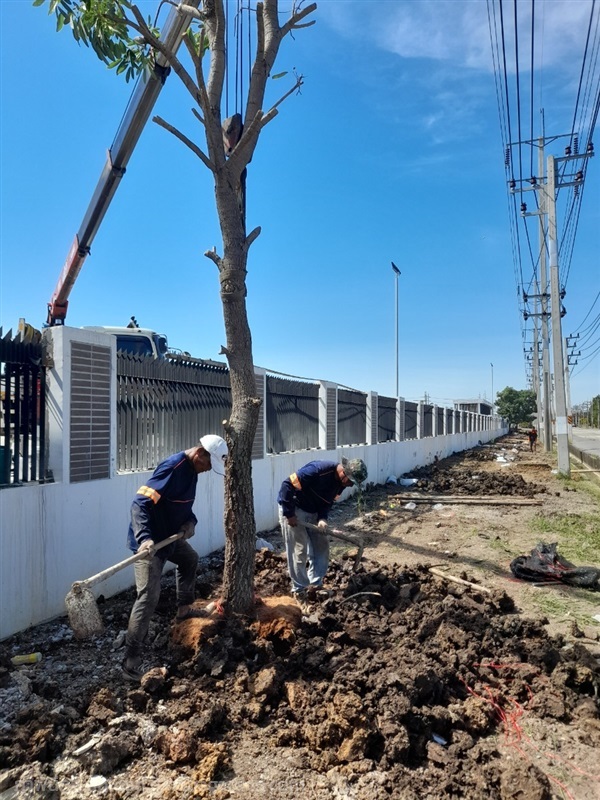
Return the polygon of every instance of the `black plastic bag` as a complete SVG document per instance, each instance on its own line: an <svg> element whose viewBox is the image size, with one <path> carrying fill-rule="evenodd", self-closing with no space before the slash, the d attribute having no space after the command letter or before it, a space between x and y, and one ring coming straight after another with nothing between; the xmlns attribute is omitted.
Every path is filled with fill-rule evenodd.
<svg viewBox="0 0 600 800"><path fill-rule="evenodd" d="M600 569L588 566L578 567L560 556L557 551L557 543L548 544L540 543L531 552L530 556L520 556L514 559L510 565L511 570L517 578L530 581L554 583L559 582L598 591L600 587Z"/></svg>

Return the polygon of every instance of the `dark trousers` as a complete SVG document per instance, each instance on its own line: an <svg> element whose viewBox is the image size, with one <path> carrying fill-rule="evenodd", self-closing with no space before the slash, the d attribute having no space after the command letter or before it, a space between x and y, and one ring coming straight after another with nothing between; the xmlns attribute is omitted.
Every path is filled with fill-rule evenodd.
<svg viewBox="0 0 600 800"><path fill-rule="evenodd" d="M162 572L165 562L158 554L152 557L140 559L134 565L137 596L130 615L126 638L126 657L139 656L160 597ZM195 584L198 559L198 553L184 540L179 540L170 547L169 560L176 565L176 582L177 606L191 605L195 598Z"/></svg>

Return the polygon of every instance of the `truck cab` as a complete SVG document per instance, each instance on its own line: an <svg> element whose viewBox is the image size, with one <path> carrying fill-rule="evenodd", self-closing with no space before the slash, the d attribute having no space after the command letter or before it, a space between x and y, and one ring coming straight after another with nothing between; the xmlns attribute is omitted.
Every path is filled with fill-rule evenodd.
<svg viewBox="0 0 600 800"><path fill-rule="evenodd" d="M150 356L156 359L164 359L169 350L167 338L164 334L160 334L150 329L136 327L83 326L83 329L102 333L113 334L117 339L117 351L121 350L138 356Z"/></svg>

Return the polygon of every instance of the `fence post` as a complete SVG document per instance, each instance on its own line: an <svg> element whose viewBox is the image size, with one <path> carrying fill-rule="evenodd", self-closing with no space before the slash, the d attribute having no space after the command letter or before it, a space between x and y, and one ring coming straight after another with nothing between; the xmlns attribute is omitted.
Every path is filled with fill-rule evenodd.
<svg viewBox="0 0 600 800"><path fill-rule="evenodd" d="M47 375L48 469L55 482L76 482L113 477L116 466L116 340L113 335L64 326L46 328L43 333L50 364Z"/></svg>
<svg viewBox="0 0 600 800"><path fill-rule="evenodd" d="M266 436L267 432L266 409L266 370L255 366L254 369L256 385L256 397L261 400L261 405L253 445L251 459L261 459L265 458L266 452Z"/></svg>
<svg viewBox="0 0 600 800"><path fill-rule="evenodd" d="M337 421L338 417L337 400L337 395L338 389L337 384L321 380L319 390L319 448L326 450L335 450L337 447Z"/></svg>
<svg viewBox="0 0 600 800"><path fill-rule="evenodd" d="M378 398L378 394L375 392L368 392L366 399L366 440L367 444L378 444L379 438L379 421Z"/></svg>
<svg viewBox="0 0 600 800"><path fill-rule="evenodd" d="M417 425L416 438L419 439L424 438L425 432L425 405L423 401L419 401L417 411Z"/></svg>
<svg viewBox="0 0 600 800"><path fill-rule="evenodd" d="M433 417L432 424L432 434L435 438L440 435L439 426L438 405L434 404L432 410Z"/></svg>
<svg viewBox="0 0 600 800"><path fill-rule="evenodd" d="M406 434L406 420L405 415L406 411L405 404L405 398L398 396L396 406L395 441L404 441Z"/></svg>

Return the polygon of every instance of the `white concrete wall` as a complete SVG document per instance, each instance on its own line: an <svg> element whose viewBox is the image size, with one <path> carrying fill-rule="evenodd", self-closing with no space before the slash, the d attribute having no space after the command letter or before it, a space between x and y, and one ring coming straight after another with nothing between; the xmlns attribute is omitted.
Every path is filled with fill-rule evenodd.
<svg viewBox="0 0 600 800"><path fill-rule="evenodd" d="M64 598L74 581L84 579L129 556L126 541L130 504L138 488L151 472L119 474L112 479L72 484L61 483L5 488L0 493L0 639L44 621L65 614ZM277 494L282 480L310 460L362 457L367 465L370 482L383 483L391 473L397 476L416 467L430 464L436 455L440 458L490 440L507 432L503 431L478 431L418 440L339 448L335 451L314 450L276 455L253 461L253 475L257 531L265 531L277 526ZM196 536L190 541L202 557L224 546L223 513L223 481L213 473L199 475L197 496L194 510L199 520ZM129 567L94 588L94 594L109 597L133 585L133 566ZM344 497L356 490L348 489Z"/></svg>

